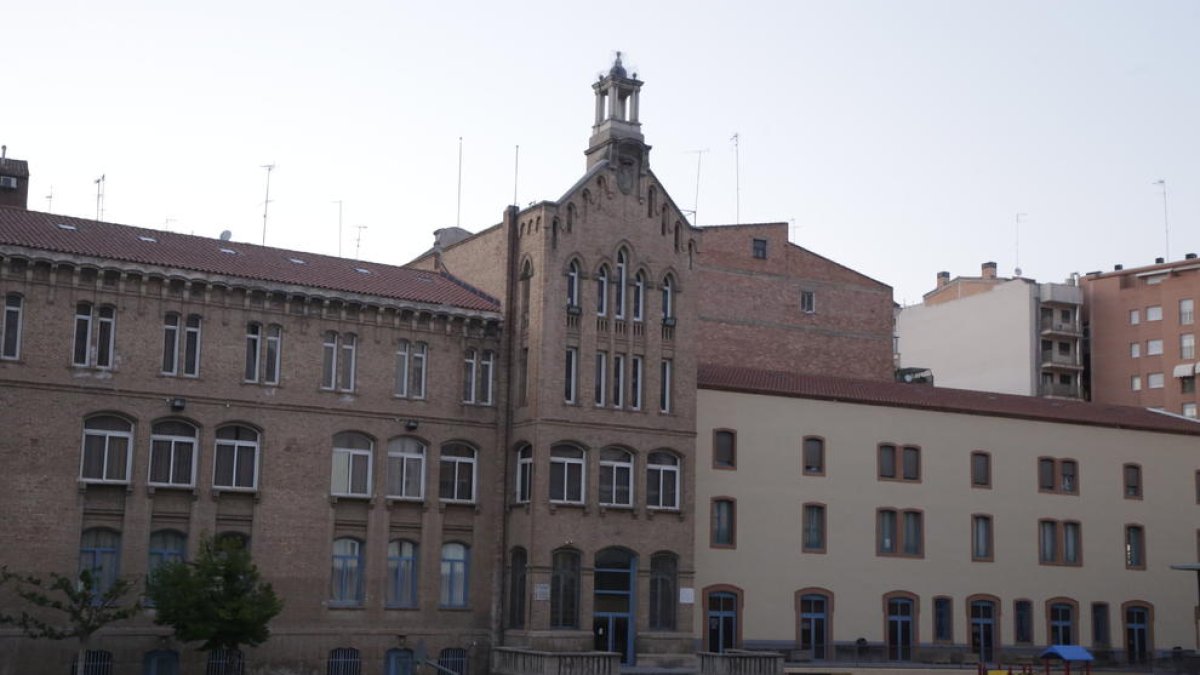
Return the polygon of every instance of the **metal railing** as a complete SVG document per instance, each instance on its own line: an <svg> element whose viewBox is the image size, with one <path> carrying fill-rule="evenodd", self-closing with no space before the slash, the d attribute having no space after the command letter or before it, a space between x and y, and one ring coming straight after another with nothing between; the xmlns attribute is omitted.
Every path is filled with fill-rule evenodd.
<svg viewBox="0 0 1200 675"><path fill-rule="evenodd" d="M731 650L721 653L701 652L697 654L700 675L782 675L784 671L784 656L777 652L759 652L736 650Z"/></svg>
<svg viewBox="0 0 1200 675"><path fill-rule="evenodd" d="M618 675L620 670L620 654L605 652L543 652L517 648L497 647L492 650L493 660L493 672L499 675Z"/></svg>

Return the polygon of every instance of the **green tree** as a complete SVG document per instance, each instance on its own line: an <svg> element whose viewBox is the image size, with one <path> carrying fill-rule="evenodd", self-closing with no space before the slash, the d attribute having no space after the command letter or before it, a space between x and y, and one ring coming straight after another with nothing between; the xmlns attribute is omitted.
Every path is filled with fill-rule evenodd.
<svg viewBox="0 0 1200 675"><path fill-rule="evenodd" d="M228 656L243 645L256 646L269 639L268 622L282 610L282 604L269 583L264 583L248 552L239 542L203 537L197 558L191 562L171 562L158 567L148 579L147 594L156 609L156 623L173 627L177 638L184 642L202 641L202 651L222 650Z"/></svg>

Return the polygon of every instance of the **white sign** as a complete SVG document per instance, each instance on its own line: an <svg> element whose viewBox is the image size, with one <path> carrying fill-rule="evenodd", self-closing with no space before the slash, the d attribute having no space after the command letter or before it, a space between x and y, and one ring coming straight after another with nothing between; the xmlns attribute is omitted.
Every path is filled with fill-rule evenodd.
<svg viewBox="0 0 1200 675"><path fill-rule="evenodd" d="M534 585L534 601L550 601L551 589L550 584L544 583L538 583Z"/></svg>
<svg viewBox="0 0 1200 675"><path fill-rule="evenodd" d="M679 591L679 604L694 604L694 588L685 588L681 587Z"/></svg>

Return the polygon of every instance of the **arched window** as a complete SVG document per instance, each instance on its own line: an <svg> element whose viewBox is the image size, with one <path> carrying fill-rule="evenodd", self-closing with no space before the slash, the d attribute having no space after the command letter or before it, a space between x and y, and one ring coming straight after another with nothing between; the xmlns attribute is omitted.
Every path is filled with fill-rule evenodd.
<svg viewBox="0 0 1200 675"><path fill-rule="evenodd" d="M1070 598L1053 598L1046 601L1047 635L1049 645L1072 645L1077 644L1077 625L1078 603Z"/></svg>
<svg viewBox="0 0 1200 675"><path fill-rule="evenodd" d="M669 274L663 278L662 287L662 316L665 322L674 318L674 308L673 304L674 298L673 277Z"/></svg>
<svg viewBox="0 0 1200 675"><path fill-rule="evenodd" d="M333 436L333 464L331 478L331 494L335 496L350 496L361 497L370 496L372 480L372 461L373 443L371 439L362 433L354 432L341 432Z"/></svg>
<svg viewBox="0 0 1200 675"><path fill-rule="evenodd" d="M441 560L441 582L440 605L444 607L467 607L469 598L468 576L469 572L469 549L465 544L453 542L443 545Z"/></svg>
<svg viewBox="0 0 1200 675"><path fill-rule="evenodd" d="M804 589L796 593L797 626L798 634L797 643L802 650L808 651L813 659L826 659L829 655L828 650L830 643L832 605L832 594L822 589Z"/></svg>
<svg viewBox="0 0 1200 675"><path fill-rule="evenodd" d="M616 270L614 282L614 316L618 319L624 319L626 310L626 296L628 265L628 255L625 249L623 248L618 251L616 259Z"/></svg>
<svg viewBox="0 0 1200 675"><path fill-rule="evenodd" d="M576 208L574 202L569 202L567 208L566 230L569 234L572 230L576 217Z"/></svg>
<svg viewBox="0 0 1200 675"><path fill-rule="evenodd" d="M576 260L572 260L568 265L567 278L567 307L579 307L579 301L580 266Z"/></svg>
<svg viewBox="0 0 1200 675"><path fill-rule="evenodd" d="M519 276L519 295L521 323L522 328L528 326L530 313L530 303L531 281L534 272L531 260L525 260L522 265L521 272Z"/></svg>
<svg viewBox="0 0 1200 675"><path fill-rule="evenodd" d="M533 459L533 454L531 445L526 444L518 449L517 455L514 502L519 503L527 503L531 500Z"/></svg>
<svg viewBox="0 0 1200 675"><path fill-rule="evenodd" d="M633 502L633 455L627 451L617 448L606 448L601 451L599 467L600 472L599 495L599 504L609 506L632 506Z"/></svg>
<svg viewBox="0 0 1200 675"><path fill-rule="evenodd" d="M550 502L579 504L584 502L585 468L585 455L582 449L568 445L558 445L551 448L550 481Z"/></svg>
<svg viewBox="0 0 1200 675"><path fill-rule="evenodd" d="M609 281L609 270L607 265L601 265L596 277L596 294L597 310L596 312L598 316L606 316L608 312L608 305L607 301Z"/></svg>
<svg viewBox="0 0 1200 675"><path fill-rule="evenodd" d="M4 311L3 315L0 319L0 359L16 359L20 358L23 308L23 297L16 293L10 293L5 296Z"/></svg>
<svg viewBox="0 0 1200 675"><path fill-rule="evenodd" d="M443 501L474 502L475 498L474 487L476 483L476 454L475 450L461 443L452 443L442 446L441 452L439 476L439 498Z"/></svg>
<svg viewBox="0 0 1200 675"><path fill-rule="evenodd" d="M652 630L675 630L678 601L678 556L669 552L655 553L651 558L649 623Z"/></svg>
<svg viewBox="0 0 1200 675"><path fill-rule="evenodd" d="M84 482L111 483L128 483L130 478L132 445L132 424L124 419L109 415L101 415L88 418L84 423L80 477Z"/></svg>
<svg viewBox="0 0 1200 675"><path fill-rule="evenodd" d="M887 648L887 659L895 661L911 661L913 656L913 646L918 643L917 633L918 623L918 598L914 594L903 592L893 592L884 596L886 630L885 637Z"/></svg>
<svg viewBox="0 0 1200 675"><path fill-rule="evenodd" d="M359 649L342 647L331 650L327 662L327 671L326 675L361 675L361 659Z"/></svg>
<svg viewBox="0 0 1200 675"><path fill-rule="evenodd" d="M825 443L823 438L814 436L810 436L803 439L803 473L806 475L824 475L825 471Z"/></svg>
<svg viewBox="0 0 1200 675"><path fill-rule="evenodd" d="M520 628L525 626L527 582L527 567L528 561L526 549L519 547L514 547L511 552L509 578L510 583L509 590L509 602L508 606L509 612L508 624L510 628Z"/></svg>
<svg viewBox="0 0 1200 675"><path fill-rule="evenodd" d="M151 574L160 566L167 563L184 561L186 556L186 535L176 530L157 530L151 534L149 544L149 558L147 570Z"/></svg>
<svg viewBox="0 0 1200 675"><path fill-rule="evenodd" d="M554 552L552 562L551 595L551 608L550 627L555 628L579 628L580 571L580 554L572 549L561 549Z"/></svg>
<svg viewBox="0 0 1200 675"><path fill-rule="evenodd" d="M635 276L632 304L632 319L639 322L643 320L645 296L646 278L644 272L638 271Z"/></svg>
<svg viewBox="0 0 1200 675"><path fill-rule="evenodd" d="M389 542L388 549L388 578L386 603L388 607L412 608L417 606L419 546L413 541L400 539Z"/></svg>
<svg viewBox="0 0 1200 675"><path fill-rule="evenodd" d="M424 495L426 446L416 439L409 437L397 437L388 441L387 497L396 499L421 500Z"/></svg>
<svg viewBox="0 0 1200 675"><path fill-rule="evenodd" d="M250 428L240 425L229 425L218 429L216 435L213 487L236 490L255 490L257 486L257 479L259 467L259 433Z"/></svg>
<svg viewBox="0 0 1200 675"><path fill-rule="evenodd" d="M184 421L168 420L155 423L152 428L150 462L148 482L152 485L161 486L190 487L194 485L195 468L197 460L197 429Z"/></svg>
<svg viewBox="0 0 1200 675"><path fill-rule="evenodd" d="M741 591L733 587L720 585L706 588L703 593L704 610L706 619L707 631L705 644L708 651L720 653L738 646L741 632Z"/></svg>
<svg viewBox="0 0 1200 675"><path fill-rule="evenodd" d="M674 232L674 250L677 252L681 251L682 239L681 241L682 233L682 228L680 222L676 221L674 225L673 234Z"/></svg>
<svg viewBox="0 0 1200 675"><path fill-rule="evenodd" d="M1154 653L1153 641L1154 609L1151 604L1140 601L1123 602L1122 609L1126 639L1125 646L1127 660L1132 664L1145 664L1150 660Z"/></svg>
<svg viewBox="0 0 1200 675"><path fill-rule="evenodd" d="M650 453L647 462L647 504L648 508L679 509L680 464L679 459L673 454L661 451Z"/></svg>
<svg viewBox="0 0 1200 675"><path fill-rule="evenodd" d="M119 577L121 537L119 532L106 528L90 528L83 531L81 538L79 568L81 573L86 572L90 575L92 591L99 596L107 592Z"/></svg>
<svg viewBox="0 0 1200 675"><path fill-rule="evenodd" d="M363 602L364 557L361 541L351 538L338 538L333 541L330 590L330 605L343 606L360 606Z"/></svg>
<svg viewBox="0 0 1200 675"><path fill-rule="evenodd" d="M648 188L647 197L647 217L653 217L657 209L657 189L653 185Z"/></svg>

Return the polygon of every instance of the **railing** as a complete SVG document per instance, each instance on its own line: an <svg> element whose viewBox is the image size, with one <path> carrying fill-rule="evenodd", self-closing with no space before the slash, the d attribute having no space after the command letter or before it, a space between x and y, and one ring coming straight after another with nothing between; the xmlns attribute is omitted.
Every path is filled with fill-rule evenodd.
<svg viewBox="0 0 1200 675"><path fill-rule="evenodd" d="M596 330L599 332L608 332L609 320L605 317L598 317L596 321Z"/></svg>
<svg viewBox="0 0 1200 675"><path fill-rule="evenodd" d="M579 329L579 314L567 314L567 327L569 330L577 332Z"/></svg>
<svg viewBox="0 0 1200 675"><path fill-rule="evenodd" d="M1069 385L1057 383L1042 383L1039 389L1040 395L1045 396L1067 397L1078 398L1080 395L1078 386L1074 384Z"/></svg>
<svg viewBox="0 0 1200 675"><path fill-rule="evenodd" d="M1041 320L1041 331L1046 332L1051 332L1069 334L1080 334L1081 330L1075 321L1068 322L1048 320Z"/></svg>
<svg viewBox="0 0 1200 675"><path fill-rule="evenodd" d="M627 324L625 320L621 319L615 319L613 325L614 329L614 333L618 335L622 335L626 334L627 330Z"/></svg>
<svg viewBox="0 0 1200 675"><path fill-rule="evenodd" d="M493 658L493 672L499 675L618 675L620 668L620 655L616 653L602 652L542 652L504 647L497 647L492 650Z"/></svg>
<svg viewBox="0 0 1200 675"><path fill-rule="evenodd" d="M784 659L782 654L775 652L757 652L733 650L722 653L715 653L703 652L697 653L700 675L783 675Z"/></svg>
<svg viewBox="0 0 1200 675"><path fill-rule="evenodd" d="M1053 349L1042 350L1041 357L1041 362L1067 366L1080 367L1079 360L1076 353L1068 354L1061 354Z"/></svg>

